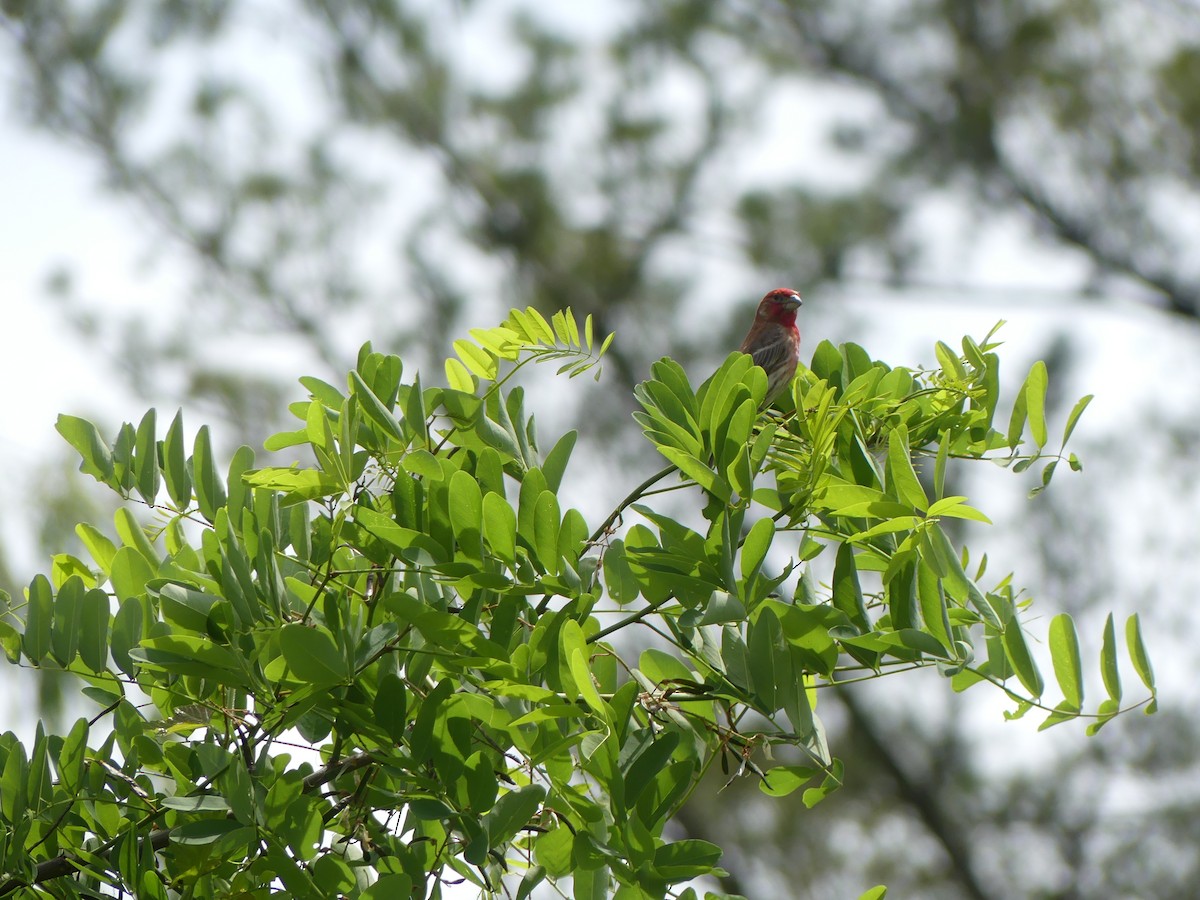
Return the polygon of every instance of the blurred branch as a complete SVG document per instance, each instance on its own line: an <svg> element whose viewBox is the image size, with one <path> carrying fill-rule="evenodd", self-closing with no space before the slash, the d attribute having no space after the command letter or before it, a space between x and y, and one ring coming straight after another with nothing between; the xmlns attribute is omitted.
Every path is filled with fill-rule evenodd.
<svg viewBox="0 0 1200 900"><path fill-rule="evenodd" d="M876 724L875 717L861 706L851 691L842 689L836 692L847 713L859 745L879 761L881 769L891 778L901 799L912 808L929 833L942 847L948 859L954 877L961 886L965 896L977 900L998 900L983 887L976 872L971 850L963 838L968 833L961 823L955 822L937 799L937 788L922 782L902 765L886 736L881 733Z"/></svg>
<svg viewBox="0 0 1200 900"><path fill-rule="evenodd" d="M520 166L509 171L490 158L478 159L456 134L450 91L453 84L453 57L439 57L425 35L414 37L404 62L409 72L390 78L372 63L371 45L385 27L414 36L417 26L398 20L366 26L367 12L352 5L323 2L317 5L335 43L336 69L348 115L383 125L403 140L435 154L448 185L475 203L485 236L484 249L502 249L531 282L527 296L559 307L569 305L579 313L592 315L600 332L615 331L617 314L644 303L648 264L665 241L685 229L701 177L728 135L728 110L722 96L721 78L701 56L684 50L682 59L698 77L705 93L704 129L693 147L675 164L656 159L650 175L656 189L667 183L667 195L648 224L632 226L631 210L616 197L610 198L605 225L598 229L585 229L571 222L552 189L543 201L555 204L550 211L533 210L552 219L559 232L550 245L530 239L530 231L544 223L521 221L542 183L532 184L530 197L516 196L511 188L522 186ZM631 389L641 378L640 367L627 352L614 346L608 355L622 384ZM587 258L590 236L596 237L607 254L602 280L590 281L585 271L597 269ZM639 183L626 185L634 195Z"/></svg>
<svg viewBox="0 0 1200 900"><path fill-rule="evenodd" d="M986 87L968 73L957 73L944 86L954 99L953 114L960 116L959 126L970 120L968 148L972 155L951 156L945 163L974 168L976 177L997 186L1035 215L1059 240L1083 250L1101 269L1131 277L1164 296L1171 312L1200 320L1200 286L1179 277L1165 266L1152 265L1139 258L1135 246L1122 246L1106 237L1103 217L1076 214L1021 170L1000 150L993 101ZM833 37L823 25L819 12L813 14L807 6L775 2L776 13L789 24L804 45L815 51L825 67L862 83L879 93L890 111L918 130L922 147L945 147L948 127L945 114L922 102L914 88L887 72L869 41L858 41L853 33L845 37ZM983 45L975 15L964 5L961 16L947 16L958 40L968 48L970 57L988 58L989 48ZM951 141L950 154L960 152Z"/></svg>
<svg viewBox="0 0 1200 900"><path fill-rule="evenodd" d="M685 802L676 813L671 824L683 832L680 839L695 839L706 840L713 843L720 843L720 836L713 833L708 821L689 804ZM731 872L717 879L722 893L738 896L748 896L746 886L735 872ZM723 859L722 864L728 867L728 861Z"/></svg>
<svg viewBox="0 0 1200 900"><path fill-rule="evenodd" d="M189 216L182 201L149 166L137 162L127 135L129 115L150 82L143 74L139 80L114 68L103 52L122 18L119 14L105 19L98 15L80 20L62 3L26 6L21 19L1 18L0 25L20 51L37 100L29 105L34 122L52 132L93 152L102 165L109 185L133 198L160 228L192 254L203 270L221 280L234 295L258 295L275 314L275 323L302 336L326 364L341 364L324 319L303 309L295 293L265 274L265 268L231 258L226 240L240 212L239 198L233 189L222 192L206 184L205 200L220 207L205 225Z"/></svg>

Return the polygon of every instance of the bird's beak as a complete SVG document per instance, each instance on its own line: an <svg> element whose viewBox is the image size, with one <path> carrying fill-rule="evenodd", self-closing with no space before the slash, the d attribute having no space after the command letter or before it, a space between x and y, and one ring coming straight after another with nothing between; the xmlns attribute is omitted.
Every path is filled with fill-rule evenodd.
<svg viewBox="0 0 1200 900"><path fill-rule="evenodd" d="M797 293L791 293L783 301L785 306L790 309L796 309L802 306L802 299Z"/></svg>

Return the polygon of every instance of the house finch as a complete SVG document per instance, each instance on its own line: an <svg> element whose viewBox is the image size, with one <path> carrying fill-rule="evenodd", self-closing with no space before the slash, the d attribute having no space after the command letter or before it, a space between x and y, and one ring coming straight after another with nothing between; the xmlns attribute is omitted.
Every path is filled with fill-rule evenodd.
<svg viewBox="0 0 1200 900"><path fill-rule="evenodd" d="M796 311L803 303L795 289L775 289L766 294L758 306L754 322L739 349L752 357L754 363L767 373L769 387L762 407L767 408L778 395L790 385L797 367L800 342L800 334L796 325Z"/></svg>

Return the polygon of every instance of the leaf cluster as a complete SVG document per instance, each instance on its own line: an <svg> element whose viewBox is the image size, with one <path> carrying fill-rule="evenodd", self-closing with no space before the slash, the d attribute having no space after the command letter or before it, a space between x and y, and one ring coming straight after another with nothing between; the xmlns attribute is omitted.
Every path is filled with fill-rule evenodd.
<svg viewBox="0 0 1200 900"><path fill-rule="evenodd" d="M148 897L259 895L275 884L295 897L439 897L452 882L519 897L571 877L575 897L692 897L691 879L721 874L719 846L669 837L667 826L709 768L756 779L764 793L818 803L844 780L816 711L822 687L933 665L959 690L986 680L1015 698L1018 714L1043 706L1044 685L1021 623L1026 603L1007 577L987 588L942 527L947 518L987 520L962 497L944 495L945 469L957 457L1031 463L1046 447L1044 366L1027 379L1005 435L994 428L999 383L996 344L964 340L962 356L940 344L938 370L888 368L857 347L822 344L779 411L760 411L767 380L744 354L734 354L696 390L673 361L661 360L638 390L638 422L671 465L629 494L597 528L559 501L576 435L544 445L512 374L529 361L553 361L570 377L592 368L608 346L565 310L548 320L529 309L457 343L444 388L405 380L401 359L363 348L344 388L302 378L310 396L290 407L302 427L269 438L268 449L307 448L314 464L258 468L246 446L219 470L206 427L188 444L180 415L160 439L154 412L107 443L90 423L63 416L58 427L82 458L81 469L124 497L110 534L85 523L78 530L90 560L59 554L0 628L0 642L10 663L75 672L100 711L61 737L38 731L29 751L10 732L0 740L0 897L25 888L77 897L114 887ZM1052 620L1048 648L1064 698L1042 725L1088 717L1096 728L1121 710L1115 629L1110 617L1100 658L1108 697L1094 714L1083 712L1082 658L1069 616ZM689 527L652 502L666 489L698 496L705 530ZM1134 616L1125 629L1133 666L1153 696L1153 676ZM639 627L658 638L635 658L609 637ZM829 583L818 581L822 555L833 560Z"/></svg>

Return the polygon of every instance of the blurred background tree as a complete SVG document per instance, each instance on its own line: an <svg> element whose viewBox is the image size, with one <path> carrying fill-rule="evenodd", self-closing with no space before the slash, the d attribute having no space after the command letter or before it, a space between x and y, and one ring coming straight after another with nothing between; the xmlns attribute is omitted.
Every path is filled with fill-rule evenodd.
<svg viewBox="0 0 1200 900"><path fill-rule="evenodd" d="M1195 526L1198 387L1187 374L1200 342L1200 259L1193 251L1200 204L1200 11L1184 0L1121 5L1113 0L906 0L849 4L828 0L563 4L469 0L446 4L392 0L4 0L1 40L22 122L77 148L100 167L104 189L135 211L146 250L159 266L183 273L183 295L118 312L68 263L47 276L58 309L147 401L194 406L225 419L228 440L259 443L297 371L345 369L364 336L421 367L444 356L461 323L531 302L548 311L567 305L621 335L605 383L586 412L563 410L561 426L580 425L598 477L625 477L644 447L612 437L650 360L667 353L701 372L734 346L756 297L780 283L802 288L808 349L821 337L862 341L880 356L945 337L943 319L966 308L998 317L1034 313L1027 341L1058 370L1054 382L1101 375L1142 399L1091 434L1087 477L1016 511L1003 527L1022 577L1080 616L1097 601L1140 608L1185 671L1194 665ZM812 812L760 798L748 780L697 797L686 827L735 851L728 888L753 896L842 897L883 880L901 897L1178 897L1200 877L1197 701L1169 703L1151 729L1110 728L1092 742L1072 734L1030 759L1017 729L983 731L951 703L918 707L881 691L845 692L826 701L859 785ZM994 765L979 769L964 746L995 741ZM1148 371L1171 372L1172 384L1139 385ZM45 503L46 531L66 498Z"/></svg>

